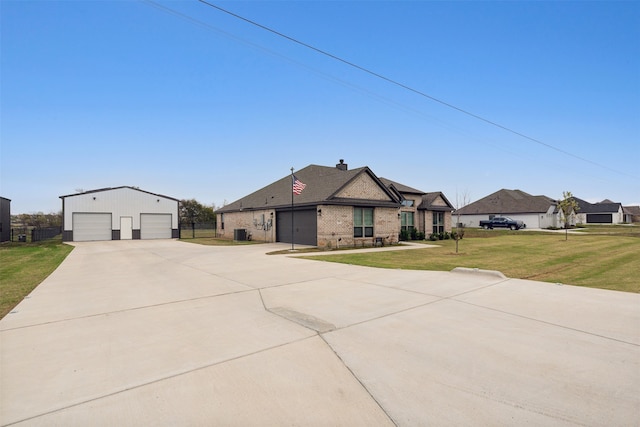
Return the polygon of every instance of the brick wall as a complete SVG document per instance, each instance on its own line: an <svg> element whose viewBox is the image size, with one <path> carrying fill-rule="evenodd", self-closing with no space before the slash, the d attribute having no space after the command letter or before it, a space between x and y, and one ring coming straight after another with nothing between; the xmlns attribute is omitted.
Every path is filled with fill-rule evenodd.
<svg viewBox="0 0 640 427"><path fill-rule="evenodd" d="M340 206L322 205L317 207L322 210L322 214L318 218L317 228L318 230L318 247L325 248L371 246L374 242L374 238L379 237L384 239L385 244L393 243L397 243L400 226L400 222L398 216L398 210L395 208L374 208L374 237L360 238L353 238L353 206Z"/></svg>
<svg viewBox="0 0 640 427"><path fill-rule="evenodd" d="M251 235L252 240L270 242L275 242L275 210L266 209L264 210L256 210L240 212L224 213L224 229L222 229L223 224L220 213L217 217L217 235L222 238L234 239L234 229L246 229Z"/></svg>
<svg viewBox="0 0 640 427"><path fill-rule="evenodd" d="M391 200L390 198L368 174L361 174L358 178L353 181L338 194L337 197L373 200Z"/></svg>

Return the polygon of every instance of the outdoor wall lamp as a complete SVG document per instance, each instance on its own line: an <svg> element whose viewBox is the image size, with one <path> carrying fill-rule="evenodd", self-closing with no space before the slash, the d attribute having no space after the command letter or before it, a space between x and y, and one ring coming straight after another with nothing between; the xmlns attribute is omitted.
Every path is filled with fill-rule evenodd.
<svg viewBox="0 0 640 427"><path fill-rule="evenodd" d="M318 216L321 216L322 212L322 209L319 209L317 210Z"/></svg>
<svg viewBox="0 0 640 427"><path fill-rule="evenodd" d="M96 200L96 197L94 195L93 200Z"/></svg>

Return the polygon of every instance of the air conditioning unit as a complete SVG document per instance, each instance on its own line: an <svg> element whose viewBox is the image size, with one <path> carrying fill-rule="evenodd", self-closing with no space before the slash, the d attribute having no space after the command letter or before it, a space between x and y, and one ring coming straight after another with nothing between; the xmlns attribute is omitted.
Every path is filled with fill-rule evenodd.
<svg viewBox="0 0 640 427"><path fill-rule="evenodd" d="M234 240L239 241L246 241L247 239L247 230L245 229L234 229Z"/></svg>

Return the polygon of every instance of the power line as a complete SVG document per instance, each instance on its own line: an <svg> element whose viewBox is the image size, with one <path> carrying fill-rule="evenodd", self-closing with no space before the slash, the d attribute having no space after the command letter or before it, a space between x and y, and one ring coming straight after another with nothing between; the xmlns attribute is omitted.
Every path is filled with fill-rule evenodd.
<svg viewBox="0 0 640 427"><path fill-rule="evenodd" d="M424 92L378 73L367 68L351 62L331 53L304 42L237 14L205 0L197 0L198 2L222 12L292 42L351 67L423 97L493 126L525 139L579 160L608 170L623 175L638 179L636 177L590 160L577 155L517 131L481 116L447 102L432 96Z"/></svg>

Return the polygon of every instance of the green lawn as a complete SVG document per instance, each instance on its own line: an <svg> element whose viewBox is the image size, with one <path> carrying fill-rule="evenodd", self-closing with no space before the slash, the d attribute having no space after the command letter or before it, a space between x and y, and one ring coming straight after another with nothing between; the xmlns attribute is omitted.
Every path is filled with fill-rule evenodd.
<svg viewBox="0 0 640 427"><path fill-rule="evenodd" d="M599 234L594 230L581 234L569 234L567 241L563 233L468 230L464 239L459 242L459 253L455 253L455 240L445 240L434 242L424 242L439 245L433 248L384 252L326 255L315 259L327 261L386 268L449 271L458 266L500 271L510 277L640 293L640 227L620 228L620 233L615 233L613 228L607 228L609 234Z"/></svg>
<svg viewBox="0 0 640 427"><path fill-rule="evenodd" d="M48 276L52 273L71 251L73 247L62 243L60 238L36 243L5 243L0 246L0 319L8 313L27 295Z"/></svg>

